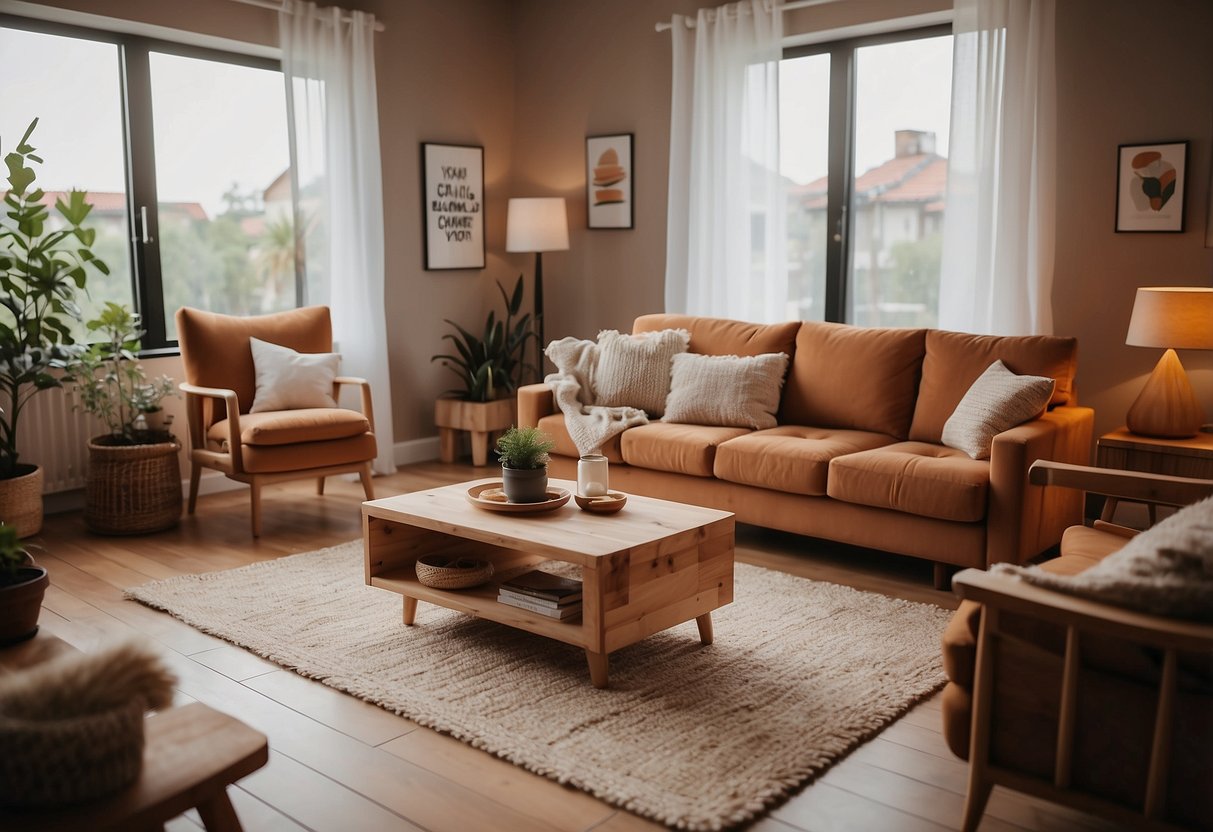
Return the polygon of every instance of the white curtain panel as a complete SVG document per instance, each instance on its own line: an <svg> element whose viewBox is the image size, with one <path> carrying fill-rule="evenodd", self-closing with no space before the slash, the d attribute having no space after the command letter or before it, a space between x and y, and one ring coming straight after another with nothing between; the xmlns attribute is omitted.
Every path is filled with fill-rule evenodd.
<svg viewBox="0 0 1213 832"><path fill-rule="evenodd" d="M285 0L279 19L283 70L286 80L289 119L296 160L293 172L297 231L305 242L308 303L330 305L336 346L342 357L342 374L365 377L372 386L378 455L373 467L379 475L395 472L392 407L385 320L382 183L374 55L374 15L295 0Z"/></svg>
<svg viewBox="0 0 1213 832"><path fill-rule="evenodd" d="M1051 295L1054 269L1056 84L1054 49L1055 0L956 0L954 10L954 67L947 197L941 275L939 322L941 328L993 334L1048 334L1052 332Z"/></svg>
<svg viewBox="0 0 1213 832"><path fill-rule="evenodd" d="M782 15L776 3L751 0L699 11L692 30L681 15L672 18L673 78L665 298L666 312L726 317L769 322L789 319L786 259L786 196L779 172L778 63L782 55Z"/></svg>

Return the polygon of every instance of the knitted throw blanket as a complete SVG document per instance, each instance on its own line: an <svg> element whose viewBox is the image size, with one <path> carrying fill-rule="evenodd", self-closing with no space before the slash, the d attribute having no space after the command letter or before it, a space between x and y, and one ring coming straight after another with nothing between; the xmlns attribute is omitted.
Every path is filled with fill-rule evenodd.
<svg viewBox="0 0 1213 832"><path fill-rule="evenodd" d="M610 407L595 405L593 378L598 356L598 348L596 342L567 337L549 344L545 352L556 366L557 372L547 376L544 381L553 391L555 400L565 417L565 425L580 455L598 453L605 442L627 428L648 423L646 412L637 408L624 406Z"/></svg>

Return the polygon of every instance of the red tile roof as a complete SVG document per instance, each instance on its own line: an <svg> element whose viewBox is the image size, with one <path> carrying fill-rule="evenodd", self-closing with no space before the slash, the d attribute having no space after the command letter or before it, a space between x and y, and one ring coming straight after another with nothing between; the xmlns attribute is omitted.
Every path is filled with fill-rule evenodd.
<svg viewBox="0 0 1213 832"><path fill-rule="evenodd" d="M941 201L946 191L947 171L947 159L935 154L917 154L889 160L863 173L855 181L855 191L862 201L879 201L883 203L926 202ZM825 209L828 177L821 177L808 183L789 188L789 193L798 199L804 209Z"/></svg>
<svg viewBox="0 0 1213 832"><path fill-rule="evenodd" d="M96 214L110 214L125 213L127 209L127 194L123 192L113 192L89 191L86 198ZM161 211L184 214L192 219L206 221L208 217L202 205L196 202L160 202ZM41 202L51 208L59 198L67 200L68 191L46 191Z"/></svg>

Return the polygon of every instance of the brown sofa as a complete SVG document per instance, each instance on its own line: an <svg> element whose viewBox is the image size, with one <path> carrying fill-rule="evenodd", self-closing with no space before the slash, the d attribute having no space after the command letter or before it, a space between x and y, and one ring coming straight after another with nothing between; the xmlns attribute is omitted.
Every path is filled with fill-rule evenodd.
<svg viewBox="0 0 1213 832"><path fill-rule="evenodd" d="M791 357L775 429L759 430L653 422L629 429L606 443L602 450L611 462L611 486L616 489L732 511L742 522L930 559L938 564L984 567L997 561L1023 562L1058 543L1063 529L1080 519L1081 494L1049 492L1027 484L1027 468L1038 458L1085 463L1088 459L1094 411L1077 406L1075 388L1076 340L1050 336L998 337L919 329L880 329L807 322L762 325L722 319L656 314L636 319L634 333L680 327L691 332L690 352L714 355L753 355L782 351ZM990 460L977 460L939 443L944 423L973 381L997 358L1015 372L1054 377L1057 386L1047 413L996 436ZM557 442L550 469L553 476L575 478L577 452L549 389L540 383L519 389L518 424L541 427Z"/></svg>

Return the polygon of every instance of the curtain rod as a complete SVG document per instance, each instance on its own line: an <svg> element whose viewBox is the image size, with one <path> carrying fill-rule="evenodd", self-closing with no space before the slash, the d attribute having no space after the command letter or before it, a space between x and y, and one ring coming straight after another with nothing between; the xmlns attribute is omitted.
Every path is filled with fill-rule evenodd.
<svg viewBox="0 0 1213 832"><path fill-rule="evenodd" d="M282 11L282 3L271 0L231 0L234 2L274 11ZM375 31L380 32L385 31L385 25L377 20L374 26ZM343 22L350 22L352 18L348 15L343 15L339 18Z"/></svg>
<svg viewBox="0 0 1213 832"><path fill-rule="evenodd" d="M794 0L794 2L788 2L777 7L782 12L839 2L839 0ZM671 30L673 27L670 22L658 22L655 26L656 32L663 32ZM695 20L689 17L684 18L686 28L695 28ZM238 0L244 2L247 0Z"/></svg>

